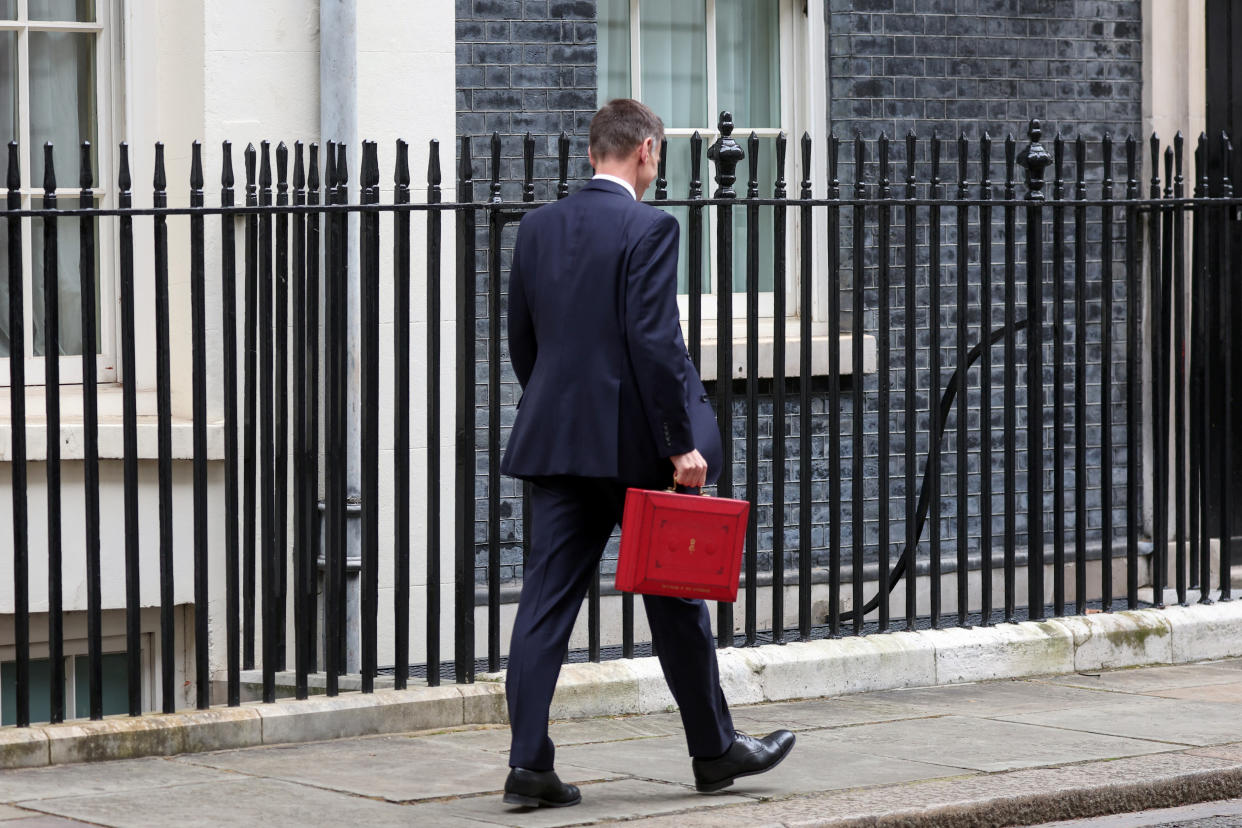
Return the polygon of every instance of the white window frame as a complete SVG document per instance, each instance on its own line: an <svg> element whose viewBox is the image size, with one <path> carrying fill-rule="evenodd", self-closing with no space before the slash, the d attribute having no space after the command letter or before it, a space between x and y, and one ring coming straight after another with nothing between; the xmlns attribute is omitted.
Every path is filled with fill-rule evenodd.
<svg viewBox="0 0 1242 828"><path fill-rule="evenodd" d="M65 681L65 721L89 718L89 711L77 711L76 706L76 694L78 677L76 671L76 658L89 655L89 641L84 638L66 638L62 645L62 656ZM153 633L145 631L140 634L140 671L139 684L141 709L145 711L155 710L156 697L155 664L152 645ZM122 635L101 636L101 650L103 655L125 654L126 650L126 637ZM50 649L47 642L32 642L30 648L30 659L35 660L50 659ZM11 663L16 660L15 646L0 647L0 662ZM83 676L79 680L87 681L89 677Z"/></svg>
<svg viewBox="0 0 1242 828"><path fill-rule="evenodd" d="M801 163L801 137L807 131L813 137L810 181L815 198L827 196L828 90L827 86L826 29L821 6L797 0L780 0L781 128L753 129L759 138L775 138L784 129L787 139L785 174L788 197L797 199L804 173ZM820 207L812 231L812 297L813 375L828 374L827 347L829 313L835 309L827 285L828 238ZM801 316L801 211L790 209L786 229L786 337L793 343L799 338ZM714 279L712 292L704 292L702 304L703 336L702 372L706 380L715 378L717 327L717 305ZM771 377L772 339L775 333L773 292L759 292L760 376ZM716 64L716 0L706 0L708 113L719 113ZM633 97L642 100L640 0L630 0L630 84ZM736 346L746 338L746 292L733 291L734 378L745 376L744 354ZM705 153L719 135L715 122L697 129L704 143L702 176L704 196L710 197L714 189L713 168ZM708 267L714 270L717 232L717 208L707 209ZM852 373L852 350L849 346L850 332L841 331L841 374ZM863 371L875 371L875 338L866 336ZM785 376L799 375L798 349L786 349ZM748 176L748 160L740 163L735 190L744 197ZM744 148L752 128L739 122L731 135ZM694 127L665 129L668 138L688 138L696 131ZM678 295L683 327L689 320L689 296ZM734 211L745 210L745 199L740 197ZM669 198L684 199L684 193L671 192ZM745 244L744 237L735 237L734 244ZM761 197L771 197L771 192L761 192Z"/></svg>
<svg viewBox="0 0 1242 828"><path fill-rule="evenodd" d="M113 131L114 61L118 31L113 0L95 0L95 23L82 23L29 20L29 0L18 0L18 20L0 20L0 32L18 32L18 68L19 158L23 209L30 209L33 199L43 197L42 182L31 182L32 152L42 152L42 147L32 147L29 138L29 32L83 32L97 35L95 52L97 168L94 173L95 204L102 208L112 208L115 199ZM116 382L116 326L118 297L116 287L115 245L108 229L111 219L100 218L95 248L98 276L99 336L100 348L95 360L98 383ZM46 357L34 357L33 272L31 258L33 234L42 230L40 220L22 221L25 379L26 386L43 386L46 380ZM57 204L60 209L77 209L81 188L61 185L78 180L79 169L57 170ZM81 385L83 374L81 356L59 356L60 385ZM10 358L0 358L0 387L11 386ZM57 231L77 237L77 219L62 219ZM7 155L0 160L0 166L7 170ZM0 314L8 314L7 306L0 309ZM7 232L2 220L0 232Z"/></svg>

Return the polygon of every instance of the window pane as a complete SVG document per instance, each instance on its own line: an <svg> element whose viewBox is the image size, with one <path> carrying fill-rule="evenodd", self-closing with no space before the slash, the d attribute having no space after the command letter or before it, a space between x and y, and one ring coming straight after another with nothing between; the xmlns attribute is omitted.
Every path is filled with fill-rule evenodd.
<svg viewBox="0 0 1242 828"><path fill-rule="evenodd" d="M681 0L673 4L666 0L640 0L641 73L643 101L660 116L668 128L701 127L708 123L706 14L703 0Z"/></svg>
<svg viewBox="0 0 1242 828"><path fill-rule="evenodd" d="M82 310L79 262L80 248L80 220L76 218L62 218L57 220L57 248L59 281L58 302L58 339L60 356L83 354L81 315ZM33 278L32 294L35 356L45 356L45 330L43 218L32 219L31 265ZM96 337L94 353L100 353L100 337L99 247L97 242L95 262L95 311ZM65 209L78 207L78 203L75 197L58 199L58 207ZM43 198L32 198L31 209L43 209ZM98 241L98 219L95 223L96 237Z"/></svg>
<svg viewBox="0 0 1242 828"><path fill-rule="evenodd" d="M120 714L128 712L127 654L123 653L102 654L102 688L103 716ZM85 656L75 656L75 710L77 718L86 718L90 715L89 696L89 658Z"/></svg>
<svg viewBox="0 0 1242 828"><path fill-rule="evenodd" d="M670 199L684 199L688 196L691 179L690 138L669 138L667 153L667 189ZM663 208L677 219L680 226L678 269L678 294L689 293L689 226L690 207L681 206ZM708 240L709 232L708 212L705 208L702 212L703 237L702 252L703 269L702 274L703 292L708 293L711 289L711 266L708 256ZM705 156L707 143L705 139L700 175L706 177L709 166ZM654 182L646 198L650 201L654 192ZM710 193L709 182L704 181L704 191Z"/></svg>
<svg viewBox="0 0 1242 828"><path fill-rule="evenodd" d="M18 82L18 53L16 32L0 32L0 143L6 144L11 140L17 140L18 115L16 87ZM7 152L0 163L7 171Z"/></svg>
<svg viewBox="0 0 1242 828"><path fill-rule="evenodd" d="M53 142L57 184L61 187L77 187L79 179L80 142L90 140L92 147L92 165L98 181L97 144L97 118L95 94L95 35L87 33L59 32L31 32L29 36L31 147L32 174L31 187L42 187L44 172L42 145Z"/></svg>
<svg viewBox="0 0 1242 828"><path fill-rule="evenodd" d="M598 60L598 105L602 106L611 99L631 97L630 36L629 0L600 0L597 8L598 30L597 38Z"/></svg>
<svg viewBox="0 0 1242 828"><path fill-rule="evenodd" d="M761 292L773 290L774 234L774 208L761 205L759 209L758 264L757 283ZM734 247L733 282L735 292L744 292L747 288L747 211L744 205L740 204L733 208ZM772 197L776 171L775 156L775 139L767 138L759 140L759 154L758 184L760 197L768 198ZM735 187L739 197L746 196L749 180L749 158L745 158L737 168L738 180ZM735 138L749 151L746 138L735 133ZM787 234L790 223L787 219Z"/></svg>
<svg viewBox="0 0 1242 828"><path fill-rule="evenodd" d="M731 111L738 127L775 128L780 126L780 41L778 0L717 0L717 52L718 100L720 108Z"/></svg>
<svg viewBox="0 0 1242 828"><path fill-rule="evenodd" d="M17 0L0 0L0 19L9 20L17 19Z"/></svg>
<svg viewBox="0 0 1242 828"><path fill-rule="evenodd" d="M30 659L30 711L32 723L46 722L50 721L50 663L48 659ZM0 726L10 726L16 724L16 661L0 663Z"/></svg>
<svg viewBox="0 0 1242 828"><path fill-rule="evenodd" d="M39 21L95 22L95 0L29 0L29 19Z"/></svg>

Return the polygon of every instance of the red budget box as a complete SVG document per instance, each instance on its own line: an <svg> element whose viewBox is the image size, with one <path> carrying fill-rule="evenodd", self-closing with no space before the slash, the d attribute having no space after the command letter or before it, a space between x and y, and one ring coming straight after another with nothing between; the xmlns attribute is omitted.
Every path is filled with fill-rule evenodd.
<svg viewBox="0 0 1242 828"><path fill-rule="evenodd" d="M622 524L621 545L615 583L617 590L647 594L734 602L736 598L749 505L746 501L630 488L627 492Z"/></svg>

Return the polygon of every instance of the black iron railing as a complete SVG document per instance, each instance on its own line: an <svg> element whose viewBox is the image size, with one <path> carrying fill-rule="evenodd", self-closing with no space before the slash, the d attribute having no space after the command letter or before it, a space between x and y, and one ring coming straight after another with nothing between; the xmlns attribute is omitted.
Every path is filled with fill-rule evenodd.
<svg viewBox="0 0 1242 828"><path fill-rule="evenodd" d="M942 181L944 141L906 136L902 189L890 140L828 140L828 191L814 194L809 135L798 143L798 196L787 196L785 136L776 140L777 173L770 195L759 192L759 140L738 145L726 116L709 151L718 188L702 195L702 139L693 137L687 199L670 199L663 158L654 203L686 211L689 354L699 368L710 342L704 311L715 307L715 397L726 457L718 494L745 497L757 506L746 541L740 624L724 603L716 617L721 647L923 625L992 623L1162 602L1169 572L1179 602L1230 598L1230 519L1233 263L1227 245L1240 203L1227 176L1209 180L1207 163L1232 151L1227 138L1198 140L1193 196L1185 196L1181 134L1170 148L1151 137L1151 194L1141 197L1138 142L1124 141L1124 181L1115 181L1113 140L1044 143L1036 122L1021 153L1012 135L1003 142L1004 182L992 182L993 141L956 141L956 180ZM230 144L222 145L219 207L205 205L201 146L194 144L188 207L168 208L163 146L156 145L152 207L134 208L127 146L120 145L117 207L95 209L88 147L83 147L80 207L59 209L50 145L45 153L44 209L21 210L17 145L9 144L8 225L15 723L30 724L31 669L30 557L47 556L50 720L65 718L60 429L58 360L47 359L47 548L29 539L24 359L23 224L43 237L43 273L57 274L57 232L79 220L83 342L94 342L96 233L116 232L120 362L123 367L123 512L100 514L97 393L92 359L85 359L82 382L85 486L85 571L90 717L103 716L101 568L124 564L128 713L141 714L141 597L140 522L158 516L160 706L176 708L174 522L192 520L195 704L207 708L219 677L225 704L240 704L246 671L258 670L262 699L273 701L292 646L294 695L305 698L316 675L332 696L351 667L353 634L363 693L390 671L398 689L413 675L464 682L502 665L502 554L530 543L528 530L502 536L501 520L528 525L523 489L504 490L499 472L506 408L503 309L507 229L534 207L534 142L524 141L522 201L502 200L500 137L493 137L487 201L476 201L471 141L460 140L455 201L442 202L438 143L430 142L425 203L412 203L408 146L398 141L391 202L382 201L377 145L362 145L359 200L351 202L346 146L327 143L321 180L317 145L287 147L252 146L246 148L244 205L236 205ZM169 222L188 220L192 377L192 515L174 510ZM140 499L135 328L154 321L158 435L156 504ZM606 629L607 564L588 595L588 658L640 653L632 596L620 596L620 629ZM439 448L446 411L441 366L455 371L452 534L442 534ZM135 306L135 226L152 222L153 306ZM209 482L208 399L216 381L223 435L223 484ZM744 217L745 325L734 331L734 210ZM56 277L45 278L44 354L59 353ZM381 359L380 283L392 280L393 358ZM211 627L209 571L224 556L224 629ZM351 354L350 253L358 250L359 352ZM380 565L393 571L391 630L380 630ZM220 341L208 342L207 280L219 280ZM442 258L445 218L455 223L455 267L447 283ZM101 521L123 523L124 548L101 549ZM425 622L410 630L412 583L421 574ZM351 358L358 359L360 423L350 429ZM761 320L761 273L772 274L771 320ZM382 479L379 443L391 429L395 462ZM557 197L566 197L569 142L562 136ZM410 468L411 431L429 447L421 468ZM853 159L852 192L842 198L842 149ZM359 613L346 612L353 570L359 570ZM426 325L411 341L411 307L421 299ZM761 322L770 326L771 366L761 365ZM412 263L411 231L422 223L423 261ZM391 496L392 531L381 531L379 504ZM355 502L361 530L356 556L348 545ZM356 493L348 472L352 439L360 455ZM453 353L439 349L445 324L456 325ZM825 579L827 615L816 615L813 595ZM745 195L733 189L741 161L749 160ZM209 524L211 499L223 501L223 524ZM485 652L476 652L475 616L486 626ZM1150 547L1144 542L1144 495L1151 503ZM219 253L207 256L208 223L219 236ZM452 659L444 660L439 642L451 625ZM1150 472L1144 466L1143 425L1150 425ZM446 315L440 289L451 284L455 309ZM849 375L842 373L842 335L849 333ZM442 549L452 547L453 572L441 572ZM875 341L875 372L865 372L869 338ZM771 239L760 239L763 213L771 213ZM816 359L816 338L826 339L826 366ZM1114 563L1125 569L1124 589L1113 585ZM441 605L441 585L452 585L452 606ZM814 317L823 290L829 313ZM1063 176L1070 148L1074 179Z"/></svg>

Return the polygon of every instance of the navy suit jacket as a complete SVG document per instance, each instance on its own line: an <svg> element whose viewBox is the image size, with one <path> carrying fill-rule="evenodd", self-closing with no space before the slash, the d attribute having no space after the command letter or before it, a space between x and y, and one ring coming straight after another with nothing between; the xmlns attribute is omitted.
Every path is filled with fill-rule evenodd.
<svg viewBox="0 0 1242 828"><path fill-rule="evenodd" d="M506 475L529 479L557 475L610 478L635 486L662 487L670 484L673 467L668 458L697 448L708 461L710 484L721 468L720 436L709 401L682 339L676 293L679 225L669 213L634 200L621 185L596 178L574 195L531 211L521 220L510 272L508 323L510 359L523 391L501 468Z"/></svg>

